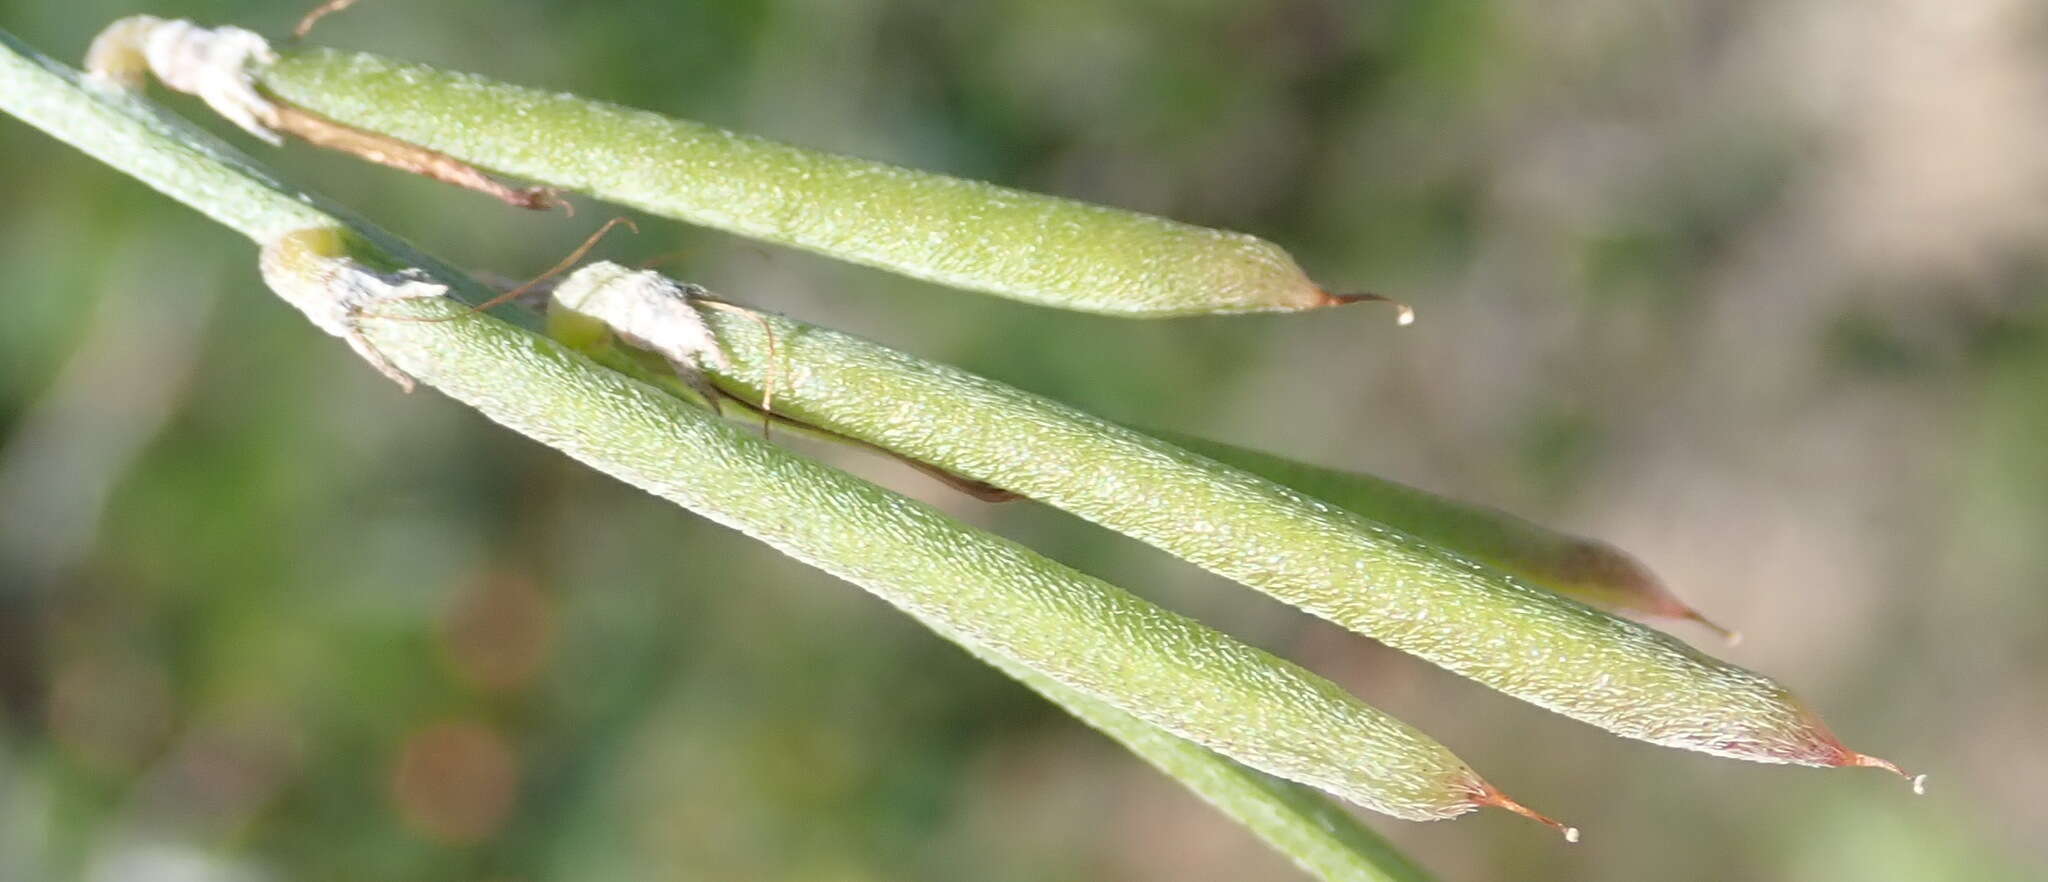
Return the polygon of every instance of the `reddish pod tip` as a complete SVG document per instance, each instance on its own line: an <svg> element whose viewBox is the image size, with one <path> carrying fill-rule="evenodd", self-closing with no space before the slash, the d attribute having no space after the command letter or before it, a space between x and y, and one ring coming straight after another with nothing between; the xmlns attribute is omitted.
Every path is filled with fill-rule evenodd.
<svg viewBox="0 0 2048 882"><path fill-rule="evenodd" d="M1478 792L1473 798L1473 802L1478 805L1502 808L1531 819L1557 830L1568 843L1578 843L1581 836L1579 828L1568 825L1525 807L1489 784L1480 782Z"/></svg>
<svg viewBox="0 0 2048 882"><path fill-rule="evenodd" d="M1684 619L1692 621L1717 633L1724 640L1725 644L1731 647L1740 645L1744 639L1742 632L1728 628L1710 620L1697 611L1688 608L1683 615Z"/></svg>
<svg viewBox="0 0 2048 882"><path fill-rule="evenodd" d="M1910 774L1891 761L1859 753L1851 752L1848 761L1841 764L1847 766L1870 767L1884 769L1908 780L1915 795L1926 795L1926 774Z"/></svg>
<svg viewBox="0 0 2048 882"><path fill-rule="evenodd" d="M1342 305L1360 302L1380 302L1392 305L1397 311L1397 325L1402 326L1412 325L1415 320L1415 310L1407 304L1382 295L1371 293L1343 294L1333 294L1323 292L1329 300L1329 305Z"/></svg>

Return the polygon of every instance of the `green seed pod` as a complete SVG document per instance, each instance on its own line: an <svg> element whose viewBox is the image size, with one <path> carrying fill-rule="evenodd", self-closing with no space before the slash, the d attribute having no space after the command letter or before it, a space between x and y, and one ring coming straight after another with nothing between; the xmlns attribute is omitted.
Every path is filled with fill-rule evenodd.
<svg viewBox="0 0 2048 882"><path fill-rule="evenodd" d="M323 229L284 236L264 248L265 279L316 320L354 316L346 330L385 363L599 470L748 534L796 558L862 587L952 637L984 647L1066 686L1255 768L1317 787L1376 811L1413 820L1449 818L1487 804L1528 813L1485 782L1444 746L1306 670L917 503L812 460L796 456L616 372L597 370L570 350L428 294L417 275L380 275L332 252L347 244ZM610 277L587 270L565 281L556 295L573 303L589 300L578 287L603 284ZM617 270L618 278L653 276Z"/></svg>
<svg viewBox="0 0 2048 882"><path fill-rule="evenodd" d="M259 83L279 98L336 121L422 146L475 165L573 190L646 211L943 284L1058 308L1134 317L1304 310L1358 299L1330 294L1309 279L1286 250L1257 237L1184 224L1159 217L817 151L570 95L551 93L365 54L305 49L284 51L276 61L254 69Z"/></svg>
<svg viewBox="0 0 2048 882"><path fill-rule="evenodd" d="M1645 616L1691 620L1719 633L1731 645L1740 641L1740 635L1712 622L1677 597L1640 561L1609 543L1559 532L1504 512L1442 496L1368 474L1325 468L1255 450L1176 433L1152 431L1153 435L1187 449L1307 494L1557 593L1596 607Z"/></svg>
<svg viewBox="0 0 2048 882"><path fill-rule="evenodd" d="M1524 700L1627 737L1737 759L1822 766L1894 766L1844 747L1811 712L1771 679L1702 654L1667 635L1596 610L1330 504L1043 398L842 334L763 314L707 313L730 365L710 372L725 391L758 400L763 384L774 377L776 412L1053 505L1150 544L1288 603ZM582 270L586 283L639 284L632 272L600 263Z"/></svg>

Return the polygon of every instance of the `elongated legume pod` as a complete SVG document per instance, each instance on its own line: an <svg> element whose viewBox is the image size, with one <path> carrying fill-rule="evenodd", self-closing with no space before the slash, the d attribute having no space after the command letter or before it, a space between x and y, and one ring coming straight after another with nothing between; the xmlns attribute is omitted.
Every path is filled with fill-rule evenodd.
<svg viewBox="0 0 2048 882"><path fill-rule="evenodd" d="M736 394L758 397L764 378L775 376L778 412L1051 504L1134 537L1298 607L1517 697L1630 738L1739 759L1823 766L1891 764L1848 749L1782 687L1762 675L1713 659L1666 635L1567 599L1325 502L1064 406L979 377L851 337L778 317L708 311L731 366L713 376ZM611 264L593 264L564 284L636 284L642 275ZM776 362L767 363L769 332L777 339Z"/></svg>
<svg viewBox="0 0 2048 882"><path fill-rule="evenodd" d="M663 215L952 286L1052 307L1134 317L1300 310L1347 302L1313 283L1285 250L1250 235L1193 226L1150 215L812 150L571 95L550 93L367 54L308 48L280 50L276 61L254 67L260 85L286 101L341 122L427 147L471 163Z"/></svg>
<svg viewBox="0 0 2048 882"><path fill-rule="evenodd" d="M591 369L588 360L553 341L524 334L493 320L421 321L466 315L451 301L382 299L376 277L334 254L341 246L327 229L286 236L264 249L264 277L283 297L316 315L322 296L362 315L360 332L396 368L586 464L752 536L789 555L854 583L918 618L1175 734L1270 773L1315 786L1375 811L1414 820L1448 818L1485 804L1513 806L1441 745L1312 673L995 536L975 530L918 503L753 437L709 414L616 373ZM418 294L418 282L392 281L391 295Z"/></svg>
<svg viewBox="0 0 2048 882"><path fill-rule="evenodd" d="M1499 510L1456 500L1372 475L1322 467L1260 451L1177 433L1148 431L1163 440L1291 488L1495 568L1533 584L1593 606L1640 615L1694 621L1719 633L1732 644L1740 636L1714 623L1678 598L1641 561L1606 542L1556 531Z"/></svg>

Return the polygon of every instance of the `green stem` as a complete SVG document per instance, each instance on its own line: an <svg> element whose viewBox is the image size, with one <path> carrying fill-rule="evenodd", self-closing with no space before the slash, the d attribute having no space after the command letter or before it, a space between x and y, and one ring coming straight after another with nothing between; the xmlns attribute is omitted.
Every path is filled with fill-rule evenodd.
<svg viewBox="0 0 2048 882"><path fill-rule="evenodd" d="M4 30L0 30L0 108L91 156L118 169L260 244L294 230L319 226L342 226L374 248L373 257L392 267L417 267L452 283L458 298L479 304L493 293L457 270L326 199L286 184L259 163L204 131L119 88L100 83L35 51ZM500 314L537 328L538 317L509 310Z"/></svg>

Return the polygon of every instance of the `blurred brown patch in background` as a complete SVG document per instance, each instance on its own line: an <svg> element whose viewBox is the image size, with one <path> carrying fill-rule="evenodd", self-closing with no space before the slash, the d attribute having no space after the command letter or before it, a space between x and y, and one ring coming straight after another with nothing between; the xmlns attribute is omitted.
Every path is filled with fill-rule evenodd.
<svg viewBox="0 0 2048 882"><path fill-rule="evenodd" d="M2048 318L2042 245L2048 217L2048 14L2020 0L1210 2L749 0L367 4L323 24L318 39L624 102L804 143L1247 230L1284 243L1329 284L1397 293L1421 318L1403 330L1371 310L1143 324L1033 310L661 223L625 247L690 254L674 271L738 299L864 334L1120 418L1379 473L1610 540L1644 559L1687 600L1750 638L1726 655L1785 680L1858 744L1933 774L1926 799L1877 776L1750 766L1629 744L1492 694L1042 508L970 504L912 476L873 470L903 490L1310 665L1439 737L1495 780L1587 829L1576 849L1504 818L1377 826L1447 879L1992 879L2048 872L2048 750ZM1290 872L1255 841L1134 761L857 591L515 438L428 393L405 398L262 292L248 244L24 126L0 121L0 263L9 273L0 367L0 879L179 878L1233 879ZM460 264L523 277L568 250L588 229L311 150L256 153ZM0 0L0 25L60 57L135 5ZM146 11L284 33L302 9L226 0L178 0Z"/></svg>

